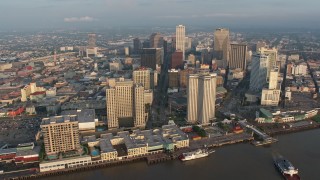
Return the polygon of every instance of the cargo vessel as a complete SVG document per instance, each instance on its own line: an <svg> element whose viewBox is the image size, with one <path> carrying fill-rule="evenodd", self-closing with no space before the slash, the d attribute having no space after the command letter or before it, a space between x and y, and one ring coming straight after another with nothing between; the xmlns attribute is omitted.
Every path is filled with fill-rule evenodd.
<svg viewBox="0 0 320 180"><path fill-rule="evenodd" d="M184 153L183 154L179 156L179 158L181 161L185 161L201 158L209 156L209 154L214 153L212 152L216 152L214 150L210 150L206 148L202 149L198 149L190 152Z"/></svg>
<svg viewBox="0 0 320 180"><path fill-rule="evenodd" d="M298 169L293 166L291 162L281 156L276 156L278 157L274 157L274 163L276 167L286 180L300 180L300 176L298 174Z"/></svg>

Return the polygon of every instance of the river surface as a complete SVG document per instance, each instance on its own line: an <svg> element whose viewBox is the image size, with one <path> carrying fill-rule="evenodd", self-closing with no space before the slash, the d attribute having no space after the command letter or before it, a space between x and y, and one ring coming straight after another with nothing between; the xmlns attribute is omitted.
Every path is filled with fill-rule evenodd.
<svg viewBox="0 0 320 180"><path fill-rule="evenodd" d="M144 161L132 163L111 167L63 175L61 176L55 176L45 179L54 180L65 180L69 179L76 180L123 180L127 179L134 180L184 180L233 180L237 179L244 180L281 180L283 176L274 168L272 157L272 153L276 152L281 154L292 162L298 169L302 180L320 180L320 130L318 129L298 133L278 136L279 142L266 147L256 147L248 143L224 146L216 149L216 152L208 157L187 162L182 162L175 160L153 165L147 165Z"/></svg>

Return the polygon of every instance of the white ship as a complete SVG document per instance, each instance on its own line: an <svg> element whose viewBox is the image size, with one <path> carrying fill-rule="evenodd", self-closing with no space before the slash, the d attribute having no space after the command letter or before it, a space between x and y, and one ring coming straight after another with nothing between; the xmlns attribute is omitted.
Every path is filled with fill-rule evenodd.
<svg viewBox="0 0 320 180"><path fill-rule="evenodd" d="M214 152L216 151L212 150L211 151L207 149L197 149L197 150L186 153L184 153L181 155L180 155L179 159L183 161L185 161L201 158L209 156L209 154L213 153Z"/></svg>

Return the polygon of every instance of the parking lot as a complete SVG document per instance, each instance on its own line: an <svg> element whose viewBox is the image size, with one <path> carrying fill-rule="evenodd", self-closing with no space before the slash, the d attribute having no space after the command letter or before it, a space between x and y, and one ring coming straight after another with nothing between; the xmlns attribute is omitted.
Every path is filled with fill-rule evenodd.
<svg viewBox="0 0 320 180"><path fill-rule="evenodd" d="M41 121L41 118L29 117L16 117L14 118L0 118L0 139L1 143L9 144L12 145L16 145L20 143L30 142L35 141L35 136L39 129Z"/></svg>

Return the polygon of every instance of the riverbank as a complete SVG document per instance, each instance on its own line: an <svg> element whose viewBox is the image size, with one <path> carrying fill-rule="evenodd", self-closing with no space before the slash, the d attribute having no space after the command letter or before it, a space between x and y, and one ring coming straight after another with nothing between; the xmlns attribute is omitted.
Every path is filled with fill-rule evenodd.
<svg viewBox="0 0 320 180"><path fill-rule="evenodd" d="M184 148L173 151L175 152L165 153L163 152L154 154L137 157L133 158L129 158L117 161L107 162L101 160L93 161L88 165L69 168L59 170L55 171L43 172L13 177L15 176L4 178L7 179L12 179L16 180L25 179L30 179L44 177L59 175L93 169L99 168L119 165L137 161L145 161L149 165L177 159L181 154L199 148L206 146L211 148L221 146L251 141L253 139L252 135L245 133L239 134L232 134L219 137L206 138L199 140L190 141L190 145L188 148Z"/></svg>
<svg viewBox="0 0 320 180"><path fill-rule="evenodd" d="M10 177L4 178L7 180L33 179L38 178L45 178L49 177L69 174L92 170L100 168L111 167L115 167L120 165L133 163L136 162L145 162L149 165L160 163L167 161L171 161L177 159L180 154L184 152L190 151L190 150L203 145L204 144L208 143L208 139L204 139L201 141L192 141L189 148L179 150L171 154L161 153L150 156L140 157L118 161L110 162L104 162L100 161L94 163L90 165L78 167L63 169L64 170L46 172L42 173L36 173L28 175ZM212 144L213 147L217 147L226 145L231 144L239 144L241 142L247 142L253 139L252 138L245 140L234 141L234 137L232 143L230 139L226 138L222 138L218 143ZM293 133L312 129L319 128L319 123L317 126L309 127L302 128L289 131L283 131L285 132L278 131L274 134L278 133L280 135L282 134ZM230 141L225 141L228 139Z"/></svg>

